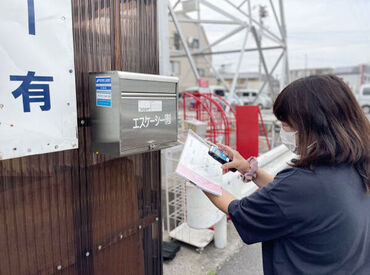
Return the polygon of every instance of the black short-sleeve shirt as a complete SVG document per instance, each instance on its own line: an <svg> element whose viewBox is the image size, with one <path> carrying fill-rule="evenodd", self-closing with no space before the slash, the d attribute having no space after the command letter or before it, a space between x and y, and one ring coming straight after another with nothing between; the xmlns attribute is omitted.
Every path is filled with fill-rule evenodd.
<svg viewBox="0 0 370 275"><path fill-rule="evenodd" d="M352 166L344 165L331 166L321 165L312 170L297 168L292 168L284 170L277 175L273 181L250 196L230 203L228 210L231 219L244 242L248 244L262 242L264 274L357 274L370 275L370 196L365 193L364 185L360 176Z"/></svg>

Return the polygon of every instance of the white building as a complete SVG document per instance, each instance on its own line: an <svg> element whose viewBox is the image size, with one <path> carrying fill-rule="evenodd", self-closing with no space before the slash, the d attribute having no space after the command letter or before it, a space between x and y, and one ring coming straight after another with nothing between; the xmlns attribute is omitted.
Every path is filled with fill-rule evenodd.
<svg viewBox="0 0 370 275"><path fill-rule="evenodd" d="M260 76L258 72L243 72L239 73L238 81L236 87L238 89L259 90L259 89L267 78L265 74L263 74ZM223 72L221 71L220 73L223 78L228 85L231 86L235 73L233 72ZM273 87L274 91L279 91L280 87L280 83L277 79L273 78L271 80ZM272 94L269 88L268 83L263 90L265 93L270 95ZM222 81L218 79L218 84L222 86Z"/></svg>
<svg viewBox="0 0 370 275"><path fill-rule="evenodd" d="M290 70L290 80L293 81L294 81L300 78L308 76L315 75L329 74L333 72L333 68L327 67L323 67L319 68L312 68L294 69Z"/></svg>
<svg viewBox="0 0 370 275"><path fill-rule="evenodd" d="M363 65L344 67L335 68L333 71L334 74L342 78L349 86L355 94L357 94L361 85L366 83L370 83L370 65L368 64L361 64Z"/></svg>
<svg viewBox="0 0 370 275"><path fill-rule="evenodd" d="M179 84L180 92L190 87L197 86L197 81L193 73L189 62L186 56L184 56L183 46L179 35L173 22L169 22L169 39L171 55L170 58L170 66L172 75L179 77ZM195 52L208 46L209 44L206 34L202 26L198 27L197 23L187 22L181 22L180 24L182 32L189 47L190 51ZM210 85L216 84L216 80L211 71L211 67L201 55L192 55L200 77L208 79ZM189 19L191 18L181 11L176 13L176 17L179 19ZM212 55L208 55L207 57L210 63L212 62ZM209 49L204 52L208 54L211 50ZM180 55L182 57L176 57L176 55Z"/></svg>

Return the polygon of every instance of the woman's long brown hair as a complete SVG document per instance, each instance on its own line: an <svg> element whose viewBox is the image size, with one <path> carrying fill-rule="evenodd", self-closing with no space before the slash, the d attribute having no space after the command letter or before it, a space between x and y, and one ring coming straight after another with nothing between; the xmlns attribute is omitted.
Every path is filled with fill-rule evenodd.
<svg viewBox="0 0 370 275"><path fill-rule="evenodd" d="M312 169L318 164L327 164L331 165L342 164L349 164L354 166L362 178L366 192L370 193L370 123L355 98L349 87L339 77L332 75L315 75L296 80L287 86L278 96L274 104L273 111L275 115L280 121L285 122L298 131L298 138L299 144L298 152L301 158L292 160L293 166L298 167L307 167Z"/></svg>

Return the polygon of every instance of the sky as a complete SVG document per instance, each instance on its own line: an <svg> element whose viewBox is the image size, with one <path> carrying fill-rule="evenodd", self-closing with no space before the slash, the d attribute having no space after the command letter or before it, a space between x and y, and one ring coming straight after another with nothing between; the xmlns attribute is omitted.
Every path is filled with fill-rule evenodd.
<svg viewBox="0 0 370 275"><path fill-rule="evenodd" d="M284 7L286 20L289 62L290 69L294 69L322 67L337 67L357 65L364 63L370 63L370 0L284 0ZM265 26L274 33L279 33L268 0L250 0L254 18L258 20L258 5L267 5L269 16L265 19ZM210 43L236 27L231 25L208 25L204 25ZM243 31L211 49L214 51L236 49L241 47L245 32ZM234 71L239 57L238 53L212 57L215 66L220 67L223 63L229 71ZM258 53L245 53L241 67L241 71L258 71ZM223 0L208 0L212 4L243 20L247 19ZM229 19L201 4L201 19ZM269 68L273 65L280 53L280 50L264 52ZM247 41L247 47L255 47L255 42L250 34ZM264 38L261 43L265 46L277 45ZM282 72L279 66L274 74L278 76ZM243 0L229 0L237 5ZM243 9L247 12L248 5L244 4ZM278 0L272 0L277 8ZM191 18L196 16L195 12L190 14Z"/></svg>
<svg viewBox="0 0 370 275"><path fill-rule="evenodd" d="M357 65L361 63L370 63L370 0L287 0L285 5L288 37L289 56L290 63L292 68L300 68L304 67L305 61L305 54L307 58L308 67L329 67Z"/></svg>

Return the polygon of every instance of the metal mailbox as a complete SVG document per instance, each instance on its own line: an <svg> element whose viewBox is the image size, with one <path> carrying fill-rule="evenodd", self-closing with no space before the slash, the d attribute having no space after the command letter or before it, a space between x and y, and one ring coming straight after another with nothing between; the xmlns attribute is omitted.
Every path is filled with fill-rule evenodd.
<svg viewBox="0 0 370 275"><path fill-rule="evenodd" d="M115 157L163 149L177 144L177 136L178 132L177 119L177 94L178 78L164 76L114 71L108 72L96 73L89 73L90 113L90 117L89 122L91 126L92 144L92 150L97 153L102 153Z"/></svg>

